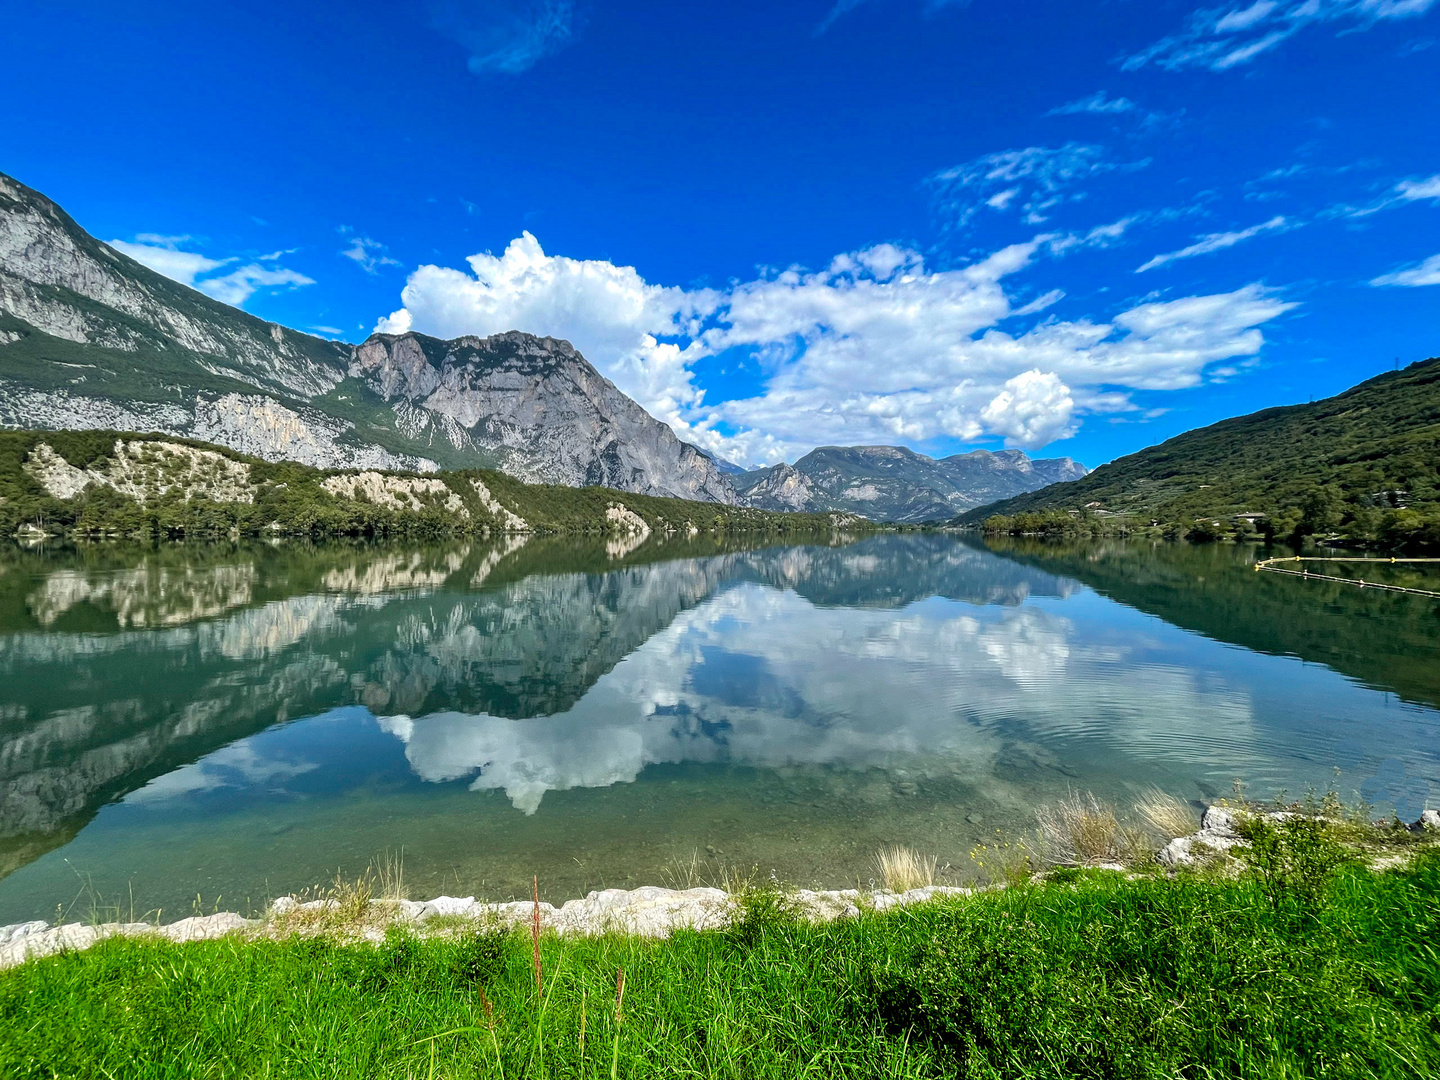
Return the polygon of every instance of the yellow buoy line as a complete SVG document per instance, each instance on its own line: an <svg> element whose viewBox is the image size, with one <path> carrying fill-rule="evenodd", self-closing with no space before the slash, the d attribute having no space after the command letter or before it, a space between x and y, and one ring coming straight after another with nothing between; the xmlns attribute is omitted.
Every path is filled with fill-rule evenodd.
<svg viewBox="0 0 1440 1080"><path fill-rule="evenodd" d="M1428 563L1440 563L1440 558L1354 557L1310 557L1293 556L1256 561L1253 567L1257 571L1266 571L1316 580L1337 582L1358 587L1405 593L1440 598L1440 592L1330 575L1309 571L1302 566L1298 569L1277 565L1283 563L1302 564L1314 562L1395 564Z"/></svg>

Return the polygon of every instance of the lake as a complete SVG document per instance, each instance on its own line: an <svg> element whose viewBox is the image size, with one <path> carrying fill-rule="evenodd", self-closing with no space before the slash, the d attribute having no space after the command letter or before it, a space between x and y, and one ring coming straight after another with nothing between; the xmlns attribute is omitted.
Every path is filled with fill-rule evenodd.
<svg viewBox="0 0 1440 1080"><path fill-rule="evenodd" d="M103 547L0 554L0 923L108 907L178 919L195 907L253 911L272 897L360 873L401 851L410 895L528 896L533 873L547 899L562 900L598 887L664 884L734 870L827 887L870 882L877 848L901 842L938 855L947 875L967 875L974 845L1033 827L1035 805L1084 789L1123 804L1153 785L1200 805L1244 782L1252 796L1334 789L1411 820L1440 796L1440 601L1253 572L1258 548L1107 541L1062 545L907 532L833 543L745 550L702 540L641 545L547 539L433 548L366 546Z"/></svg>

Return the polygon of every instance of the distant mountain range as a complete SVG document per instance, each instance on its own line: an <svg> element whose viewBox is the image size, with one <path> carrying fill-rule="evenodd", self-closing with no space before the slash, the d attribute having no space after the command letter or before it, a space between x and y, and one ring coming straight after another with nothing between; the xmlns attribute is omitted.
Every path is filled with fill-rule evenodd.
<svg viewBox="0 0 1440 1080"><path fill-rule="evenodd" d="M960 516L959 524L977 524L994 515L1065 513L1134 517L1163 524L1203 521L1225 525L1238 518L1264 519L1270 531L1282 536L1340 532L1361 542L1440 544L1440 359L1429 359L1373 378L1335 396L1311 403L1268 409L1199 428L1100 467L1083 478L980 507Z"/></svg>
<svg viewBox="0 0 1440 1080"><path fill-rule="evenodd" d="M1085 477L1087 469L1069 458L1033 460L1017 449L994 452L979 450L937 460L899 446L820 447L793 463L730 476L743 502L763 509L848 512L875 520L908 523L948 519L961 511L1057 483Z"/></svg>
<svg viewBox="0 0 1440 1080"><path fill-rule="evenodd" d="M601 375L569 342L517 332L444 341L419 334L373 335L358 346L330 341L266 322L165 277L84 232L53 200L0 173L0 427L154 432L216 443L268 461L292 460L315 467L429 471L445 468L497 468L527 483L601 485L625 492L771 509L838 510L882 520L911 521L950 517L973 506L1085 473L1069 459L1033 463L1020 451L976 452L939 461L892 447L823 448L797 462L751 473L684 442Z"/></svg>

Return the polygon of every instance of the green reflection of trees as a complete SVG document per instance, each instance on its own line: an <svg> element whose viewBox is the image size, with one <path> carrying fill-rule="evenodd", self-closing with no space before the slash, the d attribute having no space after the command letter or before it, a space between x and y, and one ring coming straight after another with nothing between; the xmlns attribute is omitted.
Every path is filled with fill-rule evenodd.
<svg viewBox="0 0 1440 1080"><path fill-rule="evenodd" d="M1253 563L1263 549L1249 545L1194 545L1186 543L1114 539L1074 542L1016 538L990 538L987 548L1030 566L1074 578L1103 595L1212 638L1270 654L1289 655L1324 664L1371 687L1394 692L1407 700L1440 707L1440 600L1367 590L1337 583L1300 580L1254 572Z"/></svg>

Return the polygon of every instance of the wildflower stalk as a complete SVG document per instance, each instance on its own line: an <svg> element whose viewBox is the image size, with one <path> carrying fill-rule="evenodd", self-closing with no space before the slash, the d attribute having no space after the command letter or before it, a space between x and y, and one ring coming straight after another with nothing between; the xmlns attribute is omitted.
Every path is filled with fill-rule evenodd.
<svg viewBox="0 0 1440 1080"><path fill-rule="evenodd" d="M617 985L615 1014L616 1026L613 1048L611 1080L618 1080L618 1058L623 1014L622 1010L624 987L625 982L623 968L617 968Z"/></svg>

